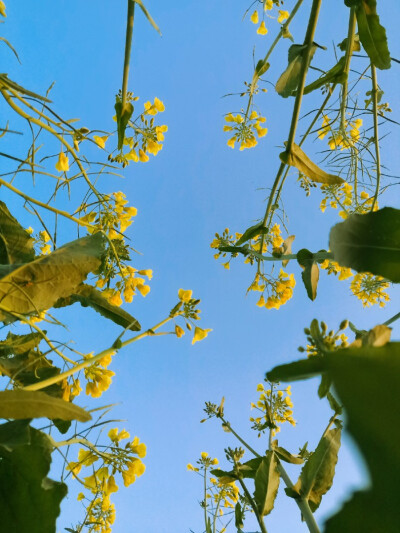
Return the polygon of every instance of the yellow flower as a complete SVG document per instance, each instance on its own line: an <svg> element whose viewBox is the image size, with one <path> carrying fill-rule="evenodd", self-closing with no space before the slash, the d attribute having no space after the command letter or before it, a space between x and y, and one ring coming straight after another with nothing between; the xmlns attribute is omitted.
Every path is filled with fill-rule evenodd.
<svg viewBox="0 0 400 533"><path fill-rule="evenodd" d="M217 458L214 458L211 462L212 465L217 465L219 462Z"/></svg>
<svg viewBox="0 0 400 533"><path fill-rule="evenodd" d="M82 492L78 494L77 499L78 501L82 501L85 497L85 496Z"/></svg>
<svg viewBox="0 0 400 533"><path fill-rule="evenodd" d="M203 329L196 326L195 329L194 336L192 340L192 344L202 340L208 336L208 333L212 331L212 329Z"/></svg>
<svg viewBox="0 0 400 533"><path fill-rule="evenodd" d="M289 18L289 11L279 10L279 15L277 21L280 23L284 22L285 20Z"/></svg>
<svg viewBox="0 0 400 533"><path fill-rule="evenodd" d="M138 284L137 287L137 289L144 298L150 291L150 286L142 284Z"/></svg>
<svg viewBox="0 0 400 533"><path fill-rule="evenodd" d="M234 136L227 141L227 145L233 149L235 144L236 138L236 136Z"/></svg>
<svg viewBox="0 0 400 533"><path fill-rule="evenodd" d="M139 157L135 150L133 148L128 154L127 152L126 156L125 156L127 160L134 160L132 161L137 162L139 161Z"/></svg>
<svg viewBox="0 0 400 533"><path fill-rule="evenodd" d="M112 428L108 433L108 435L112 442L117 443L122 440L130 437L130 434L125 429L121 430L118 434L118 428Z"/></svg>
<svg viewBox="0 0 400 533"><path fill-rule="evenodd" d="M163 102L156 97L155 97L153 106L157 109L158 112L163 112L165 110L165 106L164 106Z"/></svg>
<svg viewBox="0 0 400 533"><path fill-rule="evenodd" d="M185 333L185 332L179 325L175 325L175 333L178 338L182 337Z"/></svg>
<svg viewBox="0 0 400 533"><path fill-rule="evenodd" d="M126 487L135 482L136 478L140 476L144 473L145 469L145 465L138 459L134 458L129 464L127 471L122 472L122 476Z"/></svg>
<svg viewBox="0 0 400 533"><path fill-rule="evenodd" d="M4 17L8 16L6 14L6 10L5 12L6 7L3 1L0 0L0 14Z"/></svg>
<svg viewBox="0 0 400 533"><path fill-rule="evenodd" d="M272 10L273 6L273 0L264 0L264 11L271 10Z"/></svg>
<svg viewBox="0 0 400 533"><path fill-rule="evenodd" d="M60 171L61 172L65 172L69 170L69 161L68 156L63 153L65 152L60 152L59 156L58 161L55 166L56 170Z"/></svg>
<svg viewBox="0 0 400 533"><path fill-rule="evenodd" d="M266 35L268 33L268 29L266 28L265 23L266 22L262 21L258 29L257 30L257 34L264 35Z"/></svg>
<svg viewBox="0 0 400 533"><path fill-rule="evenodd" d="M41 251L43 255L47 255L51 253L51 245L49 244L47 244L41 247Z"/></svg>
<svg viewBox="0 0 400 533"><path fill-rule="evenodd" d="M250 19L253 24L257 24L259 20L258 12L256 9L251 16Z"/></svg>
<svg viewBox="0 0 400 533"><path fill-rule="evenodd" d="M80 449L78 453L78 462L84 466L90 466L95 462L99 459L98 458L92 451L83 449Z"/></svg>
<svg viewBox="0 0 400 533"><path fill-rule="evenodd" d="M141 162L145 162L149 161L149 158L147 154L141 149L139 149L139 159Z"/></svg>
<svg viewBox="0 0 400 533"><path fill-rule="evenodd" d="M144 270L139 270L138 273L139 275L143 275L148 277L149 280L152 279L153 275L153 271L150 269L146 269Z"/></svg>
<svg viewBox="0 0 400 533"><path fill-rule="evenodd" d="M201 452L201 457L204 461L207 457L208 459L209 454L206 452Z"/></svg>
<svg viewBox="0 0 400 533"><path fill-rule="evenodd" d="M187 463L187 470L191 471L195 471L198 472L199 470L198 468L193 466L193 465L189 463L188 465Z"/></svg>
<svg viewBox="0 0 400 533"><path fill-rule="evenodd" d="M144 443L140 443L139 438L135 436L133 441L129 445L133 453L137 454L140 458L141 458L145 457L147 452L147 448L145 444Z"/></svg>
<svg viewBox="0 0 400 533"><path fill-rule="evenodd" d="M178 291L178 295L179 299L183 302L189 302L192 298L192 290L188 290L180 289Z"/></svg>
<svg viewBox="0 0 400 533"><path fill-rule="evenodd" d="M113 294L108 298L108 302L113 305L117 306L121 306L123 302L123 301L121 297L121 294L118 290L117 292Z"/></svg>
<svg viewBox="0 0 400 533"><path fill-rule="evenodd" d="M110 476L110 477L108 480L107 485L104 492L107 495L111 493L116 492L118 491L118 487L115 482L114 476Z"/></svg>
<svg viewBox="0 0 400 533"><path fill-rule="evenodd" d="M264 297L262 294L259 300L256 305L259 307L263 307L265 306L265 302Z"/></svg>
<svg viewBox="0 0 400 533"><path fill-rule="evenodd" d="M106 148L105 147L105 142L107 141L108 137L108 135L104 136L100 136L94 135L93 138L97 145L102 149Z"/></svg>

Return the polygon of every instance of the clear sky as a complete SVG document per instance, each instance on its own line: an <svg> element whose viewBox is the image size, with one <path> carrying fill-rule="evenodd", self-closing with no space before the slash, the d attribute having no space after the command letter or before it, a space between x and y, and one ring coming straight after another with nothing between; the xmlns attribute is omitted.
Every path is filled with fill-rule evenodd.
<svg viewBox="0 0 400 533"><path fill-rule="evenodd" d="M123 172L124 179L107 176L98 187L105 192L122 190L139 213L128 233L135 248L143 254L133 257L134 267L154 269L151 291L144 300L139 295L127 308L147 329L166 316L177 300L178 288L191 289L201 301L202 327L214 329L207 339L191 347L189 334L179 340L174 335L145 340L119 353L111 368L116 374L111 388L101 397L101 405L117 403L110 417L127 420L120 424L147 444L146 473L135 484L113 496L118 511L113 533L153 533L202 532L201 479L186 470L186 464L195 462L203 450L223 463L225 446L237 446L232 436L223 432L215 420L202 424L204 401L218 402L225 396L225 412L230 421L262 454L269 444L249 430L250 402L257 398L256 386L272 366L297 359L297 346L306 344L303 330L316 316L335 329L345 317L366 330L398 312L398 290L392 290L392 302L384 309L363 310L360 302L350 295L348 284L322 273L316 302L309 301L300 280L300 268L293 262L287 267L298 279L293 299L278 311L256 308L256 294L244 295L254 272L240 260L234 261L229 272L214 260L210 244L216 231L220 232L226 227L241 232L263 214L264 202L278 166L278 155L289 128L293 100L283 101L271 86L256 100L261 113L267 117L268 134L253 150L233 151L226 146L227 136L222 130L224 114L246 105L237 97L221 98L243 90L243 81L252 79L252 49L256 45L256 58L263 56L279 28L273 20L267 37L258 36L248 19L241 21L248 4L244 0L159 2L146 0L146 5L164 33L160 38L137 9L129 88L144 101L158 96L167 106L162 118L169 128L163 150L146 165L132 164ZM3 71L20 84L43 94L54 80L53 108L64 117L81 118L81 125L94 129L113 129L114 95L120 89L125 35L126 1L82 0L7 1L7 22L0 29L20 53L21 66L3 45L0 49ZM319 212L320 192L314 191L309 198L299 189L294 171L289 177L284 198L290 234L295 234L294 251L306 247L314 251L328 247L329 227L338 221L336 212ZM331 413L316 395L317 382L305 382L292 385L296 428L282 429L279 443L295 453L307 440L314 449ZM96 351L108 346L120 330L92 312L75 307L67 314L59 313L71 327L68 334L82 351ZM345 435L334 484L317 513L318 521L328 516L348 495L350 490L365 483L366 477L349 438ZM334 45L343 40L347 31L347 11L342 2L324 2L315 40L329 49L317 53L313 65L323 67L334 60ZM306 532L294 502L282 494L266 523L269 533ZM397 22L400 15L400 4L394 0L379 2L382 23L387 27L392 57L400 58ZM397 118L400 66L394 63L391 71L377 74ZM398 129L384 141L383 161L394 175L399 167ZM63 502L58 532L80 519L76 490ZM274 83L286 66L287 40L279 44L267 78ZM306 0L291 29L296 42L302 42L311 1ZM399 192L394 187L386 197L387 205L398 206ZM321 141L309 142L310 151L327 148ZM315 108L315 97L307 98L304 110ZM79 405L94 405L84 396L79 397ZM284 7L290 11L295 2L287 0ZM367 65L365 58L359 60L359 70ZM399 335L395 324L393 336ZM295 479L295 469L289 469Z"/></svg>

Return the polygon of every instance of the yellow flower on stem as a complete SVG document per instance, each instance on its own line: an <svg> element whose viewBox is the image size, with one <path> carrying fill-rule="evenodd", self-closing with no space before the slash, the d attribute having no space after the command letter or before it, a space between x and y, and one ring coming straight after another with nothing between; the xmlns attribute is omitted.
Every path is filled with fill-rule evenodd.
<svg viewBox="0 0 400 533"><path fill-rule="evenodd" d="M277 21L280 23L282 23L289 18L289 12L284 10L279 10L279 15Z"/></svg>
<svg viewBox="0 0 400 533"><path fill-rule="evenodd" d="M271 10L272 10L273 6L273 0L264 0L264 11Z"/></svg>
<svg viewBox="0 0 400 533"><path fill-rule="evenodd" d="M195 343L204 339L209 335L207 334L213 330L211 329L203 329L196 326L195 329L194 336L192 340L192 344L196 344Z"/></svg>
<svg viewBox="0 0 400 533"><path fill-rule="evenodd" d="M145 444L144 443L140 443L139 437L135 436L133 441L131 442L129 446L131 449L133 453L137 454L140 458L144 458L145 457L147 452L147 448Z"/></svg>
<svg viewBox="0 0 400 533"><path fill-rule="evenodd" d="M0 15L3 15L1 16L5 17L7 16L6 14L6 10L5 12L6 7L3 1L0 0Z"/></svg>
<svg viewBox="0 0 400 533"><path fill-rule="evenodd" d="M60 171L61 172L65 172L69 170L69 161L68 156L63 153L65 152L60 152L58 160L55 166L56 170Z"/></svg>
<svg viewBox="0 0 400 533"><path fill-rule="evenodd" d="M256 9L252 14L250 18L250 19L253 24L257 24L259 20L258 12Z"/></svg>
<svg viewBox="0 0 400 533"><path fill-rule="evenodd" d="M175 333L178 338L182 337L185 333L185 332L179 325L175 325Z"/></svg>
<svg viewBox="0 0 400 533"><path fill-rule="evenodd" d="M105 144L108 138L108 135L104 136L100 136L94 135L93 138L96 144L102 149L106 148L105 147Z"/></svg>
<svg viewBox="0 0 400 533"><path fill-rule="evenodd" d="M266 28L265 23L266 22L262 21L258 29L257 30L257 34L264 35L266 35L268 33L268 29Z"/></svg>
<svg viewBox="0 0 400 533"><path fill-rule="evenodd" d="M236 141L236 136L235 136L231 138L227 141L227 145L233 149Z"/></svg>
<svg viewBox="0 0 400 533"><path fill-rule="evenodd" d="M149 158L147 154L141 149L139 149L139 160L142 162L148 162L149 160Z"/></svg>
<svg viewBox="0 0 400 533"><path fill-rule="evenodd" d="M180 289L178 291L178 296L181 301L187 303L185 302L189 302L192 298L192 290L188 290Z"/></svg>

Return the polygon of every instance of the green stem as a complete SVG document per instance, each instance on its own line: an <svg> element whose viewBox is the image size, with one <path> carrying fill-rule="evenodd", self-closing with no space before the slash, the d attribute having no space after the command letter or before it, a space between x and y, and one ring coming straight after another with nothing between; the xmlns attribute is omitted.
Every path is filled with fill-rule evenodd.
<svg viewBox="0 0 400 533"><path fill-rule="evenodd" d="M313 43L314 35L317 23L322 0L313 0L309 21L304 42L307 47L303 54L303 58L300 75L299 83L296 96L288 138L286 145L286 149L287 153L290 153L295 137L296 131L301 105L309 63L309 60ZM279 186L281 178L285 169L285 164L281 163L272 188L263 221L264 228L266 226L271 208L273 204L273 198ZM261 254L264 243L264 236L261 237L260 252Z"/></svg>
<svg viewBox="0 0 400 533"><path fill-rule="evenodd" d="M400 312L398 313L386 321L383 325L389 326L391 324L400 318Z"/></svg>
<svg viewBox="0 0 400 533"><path fill-rule="evenodd" d="M126 103L127 91L129 74L130 58L132 41L134 21L135 0L128 0L127 17L126 36L125 47L124 64L123 69L122 92L122 109L124 109Z"/></svg>
<svg viewBox="0 0 400 533"><path fill-rule="evenodd" d="M204 514L205 526L207 532L207 468L205 465L204 474Z"/></svg>
<svg viewBox="0 0 400 533"><path fill-rule="evenodd" d="M378 114L377 110L378 104L378 99L377 95L378 89L376 71L375 67L371 62L372 88L373 117L374 129L374 140L376 159L376 186L374 198L371 208L371 211L373 211L376 204L379 193L381 176L381 170L379 141L378 124Z"/></svg>
<svg viewBox="0 0 400 533"><path fill-rule="evenodd" d="M347 43L345 57L345 63L343 73L344 80L343 83L341 103L340 111L341 113L341 119L340 128L345 135L346 128L346 114L348 95L348 78L350 69L350 65L353 49L354 38L356 26L356 21L355 8L351 6L350 12L348 28Z"/></svg>
<svg viewBox="0 0 400 533"><path fill-rule="evenodd" d="M241 486L253 510L261 530L261 533L267 533L267 530L262 517L259 512L256 504L254 500L250 494L246 486L241 478L238 478L239 483Z"/></svg>

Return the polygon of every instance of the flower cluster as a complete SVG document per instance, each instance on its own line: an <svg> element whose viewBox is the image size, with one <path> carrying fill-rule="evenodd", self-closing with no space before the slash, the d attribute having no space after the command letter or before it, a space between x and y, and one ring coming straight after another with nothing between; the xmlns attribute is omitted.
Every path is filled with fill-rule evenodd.
<svg viewBox="0 0 400 533"><path fill-rule="evenodd" d="M102 394L105 391L111 386L112 378L115 374L114 372L108 369L108 367L111 363L113 353L105 356L100 360L85 368L84 371L85 377L87 381L86 388L86 394L90 395L94 398L99 398ZM85 360L93 357L93 352L84 356Z"/></svg>
<svg viewBox="0 0 400 533"><path fill-rule="evenodd" d="M360 139L360 129L363 123L363 119L358 119L346 121L345 130L341 128L337 129L333 129L333 124L328 115L323 115L323 120L321 128L318 132L318 138L323 139L329 132L328 144L331 150L341 149L342 150L354 147Z"/></svg>
<svg viewBox="0 0 400 533"><path fill-rule="evenodd" d="M201 452L201 456L194 467L190 462L187 466L188 471L193 471L205 478L205 492L203 501L200 504L215 521L221 521L225 511L234 508L239 499L239 489L236 485L235 480L229 477L224 478L222 477L217 478L212 476L213 472L211 470L211 476L208 475L211 468L219 463L218 458L211 458L207 452ZM221 533L226 531L227 523L218 531Z"/></svg>
<svg viewBox="0 0 400 533"><path fill-rule="evenodd" d="M124 233L133 222L133 218L137 215L137 208L127 206L128 202L124 193L120 191L103 196L103 202L98 210L93 209L89 211L89 207L86 203L80 207L80 211L85 213L80 219L83 223L90 224L87 229L90 234L102 230L107 236L110 244L102 258L102 263L96 284L98 288L103 289L103 295L111 304L119 306L123 303L122 296L127 303L131 303L138 291L142 296L146 296L150 290L145 278L151 279L153 274L151 269L139 270L131 266L126 266L124 262L130 260L129 250L125 243ZM114 287L110 287L110 281L117 276L121 278L116 282Z"/></svg>
<svg viewBox="0 0 400 533"><path fill-rule="evenodd" d="M118 428L113 428L107 433L111 443L102 451L87 442L87 448L80 448L77 462L70 462L67 468L76 478L81 471L82 467L91 467L93 472L90 476L85 477L83 483L85 488L95 496L91 499L83 493L78 494L78 501L87 500L87 514L84 525L88 527L90 532L111 533L111 526L115 519L115 507L110 501L110 495L119 490L115 478L116 473L120 473L126 487L135 482L136 478L144 474L145 466L140 459L146 456L146 447L144 443L140 443L139 438L135 437L133 441L121 446L120 441L130 438L130 434L125 430L118 431ZM94 464L101 462L101 466L95 467Z"/></svg>
<svg viewBox="0 0 400 533"><path fill-rule="evenodd" d="M328 206L335 210L340 208L339 215L341 218L345 219L352 213L362 214L370 212L374 201L374 197L369 195L367 191L363 190L359 190L355 191L353 185L346 182L339 186L321 185L321 190L324 196L320 204L321 211L324 212ZM376 210L380 207L376 201L373 210Z"/></svg>
<svg viewBox="0 0 400 533"><path fill-rule="evenodd" d="M257 145L256 134L258 138L264 137L268 132L267 128L262 127L262 125L266 120L266 118L261 116L254 110L248 115L243 111L239 114L234 115L230 113L225 116L225 120L228 124L223 127L224 131L228 132L232 132L235 134L226 142L229 147L234 148L236 143L240 143L240 147L239 150L243 150L247 148L251 148Z"/></svg>
<svg viewBox="0 0 400 533"><path fill-rule="evenodd" d="M262 12L260 17L260 15L257 9L252 12L250 19L253 24L258 25L261 17L263 19L257 29L257 34L262 35L266 35L268 32L264 19L266 12L273 10L274 5L279 7L280 4L279 0L262 0ZM289 17L289 12L284 10L278 10L277 22L283 24ZM268 14L268 18L274 18Z"/></svg>
<svg viewBox="0 0 400 533"><path fill-rule="evenodd" d="M164 133L168 131L167 125L156 125L154 116L165 111L165 107L163 103L159 98L155 97L153 103L149 101L144 103L144 109L135 119L131 119L128 123L132 132L131 136L126 135L124 139L124 146L128 147L128 151L124 151L123 147L116 155L109 154L108 159L113 162L121 163L123 167L127 166L131 161L136 162L145 162L149 161L149 154L156 156L163 147ZM133 97L133 93L128 93L127 98L127 102L136 102L140 97ZM117 96L117 103L122 103L122 97L119 93ZM117 120L115 115L114 120Z"/></svg>
<svg viewBox="0 0 400 533"><path fill-rule="evenodd" d="M301 352L306 352L308 357L319 355L323 355L326 351L334 351L338 349L348 347L348 338L346 334L342 332L348 328L349 324L347 320L342 321L339 326L338 331L328 330L326 323L322 321L320 323L314 318L309 328L305 328L304 331L307 337L307 344L305 348L301 346L297 349Z"/></svg>
<svg viewBox="0 0 400 533"><path fill-rule="evenodd" d="M201 300L192 298L192 290L179 289L178 293L179 301L177 305L173 309L170 314L171 317L182 316L185 320L187 329L191 332L194 326L194 333L192 343L193 344L206 338L212 329L204 329L195 325L193 321L200 319L199 314L201 312L197 307ZM185 333L182 327L175 323L175 333L178 338L182 337Z"/></svg>
<svg viewBox="0 0 400 533"><path fill-rule="evenodd" d="M281 268L279 274L276 278L272 274L268 275L260 271L258 271L248 290L262 293L256 305L260 307L279 309L280 306L285 304L293 295L293 289L296 284L293 274L288 274ZM254 257L251 252L261 253L265 254L269 247L271 254L284 253L282 246L285 242L281 233L281 229L279 224L274 224L270 229L268 233L259 235L254 238L249 240L246 246L248 252L244 262L252 265L254 262ZM221 235L216 232L215 237L210 246L214 249L220 249L221 247L234 246L236 242L243 235L237 232L234 237L230 232L228 227L224 231ZM226 256L226 252L220 251L214 255L215 259ZM222 264L226 269L230 269L230 260ZM232 252L230 257L236 257L238 252Z"/></svg>
<svg viewBox="0 0 400 533"><path fill-rule="evenodd" d="M385 289L389 288L390 283L383 278L369 273L357 273L349 286L352 292L362 303L363 307L371 306L377 304L383 308L390 299L389 295L385 291Z"/></svg>
<svg viewBox="0 0 400 533"><path fill-rule="evenodd" d="M268 429L272 431L273 436L281 430L279 425L288 422L295 427L296 423L292 416L293 415L291 395L291 385L282 390L277 388L279 384L270 382L265 380L268 386L267 389L262 382L257 387L257 391L261 393L256 403L251 402L251 408L255 409L259 412L259 416L249 418L253 424L252 428L258 432L258 437Z"/></svg>

